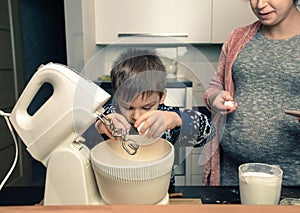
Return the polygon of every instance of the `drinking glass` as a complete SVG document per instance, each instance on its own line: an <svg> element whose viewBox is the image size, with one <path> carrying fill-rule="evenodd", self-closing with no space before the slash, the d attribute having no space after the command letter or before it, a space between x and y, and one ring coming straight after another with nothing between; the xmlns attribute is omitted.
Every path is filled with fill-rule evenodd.
<svg viewBox="0 0 300 213"><path fill-rule="evenodd" d="M254 205L277 205L279 202L281 192L282 178L283 172L279 166L261 163L247 163L239 166L238 170L239 172L239 184L240 192L241 204Z"/></svg>

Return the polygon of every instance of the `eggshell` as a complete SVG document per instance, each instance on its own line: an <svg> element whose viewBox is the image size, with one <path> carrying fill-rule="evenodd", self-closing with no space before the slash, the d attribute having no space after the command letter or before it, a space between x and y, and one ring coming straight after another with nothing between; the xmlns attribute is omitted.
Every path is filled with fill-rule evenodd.
<svg viewBox="0 0 300 213"><path fill-rule="evenodd" d="M233 107L234 105L234 101L225 101L224 103L224 107L225 106Z"/></svg>

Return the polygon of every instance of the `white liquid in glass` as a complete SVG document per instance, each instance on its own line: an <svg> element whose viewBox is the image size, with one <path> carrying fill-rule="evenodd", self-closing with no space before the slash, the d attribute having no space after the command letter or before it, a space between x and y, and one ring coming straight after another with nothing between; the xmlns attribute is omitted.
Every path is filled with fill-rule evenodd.
<svg viewBox="0 0 300 213"><path fill-rule="evenodd" d="M276 176L272 174L269 174L261 172L247 172L240 174L240 178L239 183L240 188L241 204L262 204L277 205L279 201L280 197L281 189L281 184L282 180L281 177Z"/></svg>

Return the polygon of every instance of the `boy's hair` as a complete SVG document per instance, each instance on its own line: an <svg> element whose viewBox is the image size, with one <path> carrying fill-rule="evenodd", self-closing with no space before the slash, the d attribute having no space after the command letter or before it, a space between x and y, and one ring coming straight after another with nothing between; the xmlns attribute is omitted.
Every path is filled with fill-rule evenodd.
<svg viewBox="0 0 300 213"><path fill-rule="evenodd" d="M162 97L164 91L166 87L166 71L164 65L155 51L134 49L129 49L119 55L119 56L113 64L113 67L111 71L111 79L115 97L118 101L131 102L135 98L140 95L147 97L152 94L156 92Z"/></svg>

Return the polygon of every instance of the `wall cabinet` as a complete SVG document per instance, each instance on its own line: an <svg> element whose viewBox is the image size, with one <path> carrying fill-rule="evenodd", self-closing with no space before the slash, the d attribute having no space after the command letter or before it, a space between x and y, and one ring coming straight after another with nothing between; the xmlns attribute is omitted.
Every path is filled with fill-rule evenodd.
<svg viewBox="0 0 300 213"><path fill-rule="evenodd" d="M158 0L94 0L95 6L95 22L96 44L111 44L116 42L127 43L180 43L184 42L191 43L223 43L232 29L236 27L250 23L255 20L250 8L249 1L235 0L166 0L162 1Z"/></svg>
<svg viewBox="0 0 300 213"><path fill-rule="evenodd" d="M124 0L120 1L116 0L95 0L95 4L96 44L111 44L121 39L125 42L131 42L133 39L125 39L137 35L142 35L142 37L139 36L140 40L134 39L134 42L143 42L143 43L149 39L153 43L174 43L182 41L193 43L209 43L211 39L211 16L212 0L163 0Z"/></svg>

